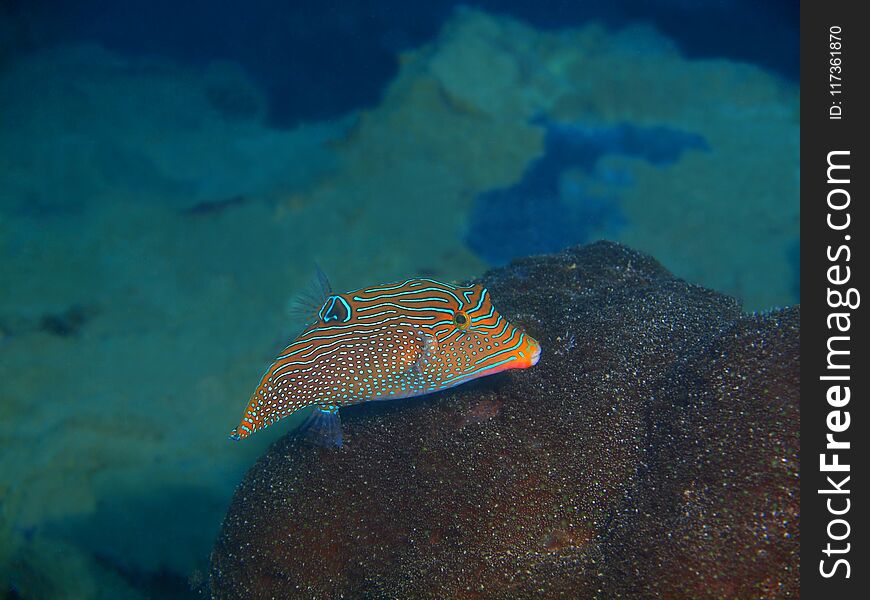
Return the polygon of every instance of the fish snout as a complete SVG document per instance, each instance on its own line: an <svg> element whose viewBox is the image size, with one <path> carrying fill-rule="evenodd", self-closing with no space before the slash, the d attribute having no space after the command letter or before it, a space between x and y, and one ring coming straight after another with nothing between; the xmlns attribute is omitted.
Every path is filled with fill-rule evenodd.
<svg viewBox="0 0 870 600"><path fill-rule="evenodd" d="M522 352L520 352L521 362L518 368L528 368L536 365L540 359L541 347L537 340L527 336L525 346Z"/></svg>
<svg viewBox="0 0 870 600"><path fill-rule="evenodd" d="M541 350L540 344L535 341L530 361L530 366L533 366L537 364L540 358Z"/></svg>

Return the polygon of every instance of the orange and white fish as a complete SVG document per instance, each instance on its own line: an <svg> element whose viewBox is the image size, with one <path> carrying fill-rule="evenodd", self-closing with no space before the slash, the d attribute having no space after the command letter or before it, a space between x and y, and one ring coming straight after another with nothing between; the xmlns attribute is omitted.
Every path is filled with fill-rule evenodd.
<svg viewBox="0 0 870 600"><path fill-rule="evenodd" d="M326 297L315 322L285 348L263 376L250 400L239 425L229 434L232 440L242 439L282 418L307 407L315 409L303 427L313 440L324 445L342 445L342 436L338 413L339 407L369 401L404 398L428 394L509 369L528 368L538 363L541 350L538 342L510 323L494 309L487 290L480 285L462 287L422 278L332 295L323 278Z"/></svg>

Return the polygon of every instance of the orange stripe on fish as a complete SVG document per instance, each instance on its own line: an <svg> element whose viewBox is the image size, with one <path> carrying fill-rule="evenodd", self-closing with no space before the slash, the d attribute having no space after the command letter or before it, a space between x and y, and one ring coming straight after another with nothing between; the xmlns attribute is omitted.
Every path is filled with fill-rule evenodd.
<svg viewBox="0 0 870 600"><path fill-rule="evenodd" d="M250 400L239 425L229 436L233 439L242 439L282 418L307 407L315 409L304 427L316 441L329 445L341 445L341 430L338 415L339 407L368 401L404 398L431 393L508 369L531 367L539 361L540 349L538 342L511 324L494 309L486 289L479 285L456 286L429 279L410 279L403 282L329 295L317 314L317 320L284 349L264 375Z"/></svg>

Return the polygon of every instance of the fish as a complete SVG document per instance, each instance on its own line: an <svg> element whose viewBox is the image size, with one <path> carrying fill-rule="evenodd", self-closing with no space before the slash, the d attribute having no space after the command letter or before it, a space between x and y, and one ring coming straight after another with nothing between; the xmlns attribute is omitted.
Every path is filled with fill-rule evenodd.
<svg viewBox="0 0 870 600"><path fill-rule="evenodd" d="M309 440L324 446L340 447L344 441L338 412L341 407L369 401L393 400L429 394L510 369L524 369L537 365L542 351L539 342L504 318L493 306L488 290L480 284L466 286L450 284L427 278L418 278L335 294L324 277L319 273L325 297L312 323L282 351L263 375L249 401L239 424L230 434L231 440L241 440L285 417L304 409L312 409L301 428Z"/></svg>

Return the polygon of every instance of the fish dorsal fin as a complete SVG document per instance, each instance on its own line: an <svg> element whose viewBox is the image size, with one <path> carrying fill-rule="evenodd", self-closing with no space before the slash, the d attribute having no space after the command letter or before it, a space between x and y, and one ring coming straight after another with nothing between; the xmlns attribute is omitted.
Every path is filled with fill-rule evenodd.
<svg viewBox="0 0 870 600"><path fill-rule="evenodd" d="M313 280L301 291L291 299L287 312L294 318L308 324L317 320L320 311L329 298L333 295L332 288L328 278L319 265L315 262L315 274Z"/></svg>
<svg viewBox="0 0 870 600"><path fill-rule="evenodd" d="M321 294L324 301L333 293L331 285L325 273L321 268L318 263L314 263L317 280L320 287Z"/></svg>

